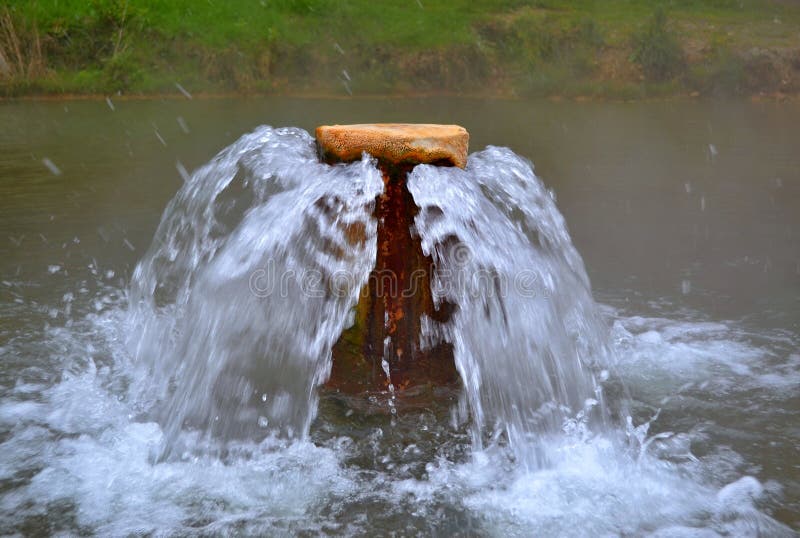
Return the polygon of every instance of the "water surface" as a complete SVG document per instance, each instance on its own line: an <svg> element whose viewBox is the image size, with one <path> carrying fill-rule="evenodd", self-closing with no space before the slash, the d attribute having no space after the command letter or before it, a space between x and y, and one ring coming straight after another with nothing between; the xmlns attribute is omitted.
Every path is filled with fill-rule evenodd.
<svg viewBox="0 0 800 538"><path fill-rule="evenodd" d="M800 350L800 108L796 104L702 103L590 104L432 99L397 101L266 99L231 100L22 102L0 104L0 380L0 531L9 532L183 533L212 534L237 532L367 534L647 536L788 535L800 526ZM129 367L124 320L132 271L149 246L165 206L192 171L243 134L263 124L311 129L318 124L377 121L460 123L470 131L472 151L491 145L507 146L533 162L537 174L554 193L611 329L619 362L615 370L631 399L631 452L621 452L599 437L535 441L564 456L545 469L522 469L497 447L474 453L466 429L452 424L449 396L421 409L401 409L396 419L324 397L308 439L295 442L273 437L216 454L192 454L181 460L158 463L152 456L164 433L123 399L125 379L114 373Z"/></svg>

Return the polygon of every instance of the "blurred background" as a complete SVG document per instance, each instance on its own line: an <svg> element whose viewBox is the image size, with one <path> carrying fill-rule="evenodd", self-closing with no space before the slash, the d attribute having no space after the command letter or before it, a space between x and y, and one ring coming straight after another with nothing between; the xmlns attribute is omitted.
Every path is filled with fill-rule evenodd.
<svg viewBox="0 0 800 538"><path fill-rule="evenodd" d="M604 0L383 0L3 0L0 4L0 94L11 96L34 94L272 93L318 95L365 95L447 93L500 96L543 96L633 98L672 95L712 96L796 94L800 88L800 3L796 0Z"/></svg>

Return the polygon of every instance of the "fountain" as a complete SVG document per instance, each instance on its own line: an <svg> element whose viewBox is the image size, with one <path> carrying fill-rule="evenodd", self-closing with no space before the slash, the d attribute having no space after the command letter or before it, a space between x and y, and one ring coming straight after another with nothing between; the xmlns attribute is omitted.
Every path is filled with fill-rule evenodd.
<svg viewBox="0 0 800 538"><path fill-rule="evenodd" d="M578 415L589 417L603 403L595 377L607 355L608 328L598 315L583 265L550 193L533 173L530 163L504 148L491 147L466 157L468 134L458 126L366 125L319 127L316 140L300 129L263 127L235 142L192 176L167 207L151 247L134 271L130 293L131 341L135 363L148 371L138 399L154 402L149 413L164 426L166 454L180 452L182 431L195 431L217 440L256 436L266 431L305 438L315 417L320 386L346 394L377 395L396 414L395 396L409 398L436 386L462 384L458 420L469 421L478 447L486 434L503 431L508 438L555 431Z"/></svg>
<svg viewBox="0 0 800 538"><path fill-rule="evenodd" d="M507 148L487 147L466 156L466 133L454 127L326 127L313 136L301 129L262 126L238 139L186 179L165 210L155 237L128 281L126 257L86 259L106 244L105 231L64 244L50 236L25 244L24 256L60 264L2 277L4 327L0 347L0 534L197 535L312 535L651 536L792 536L796 513L797 481L789 468L797 438L790 430L798 384L797 334L733 321L715 321L696 311L670 316L685 305L673 295L651 305L646 286L625 289L617 299L625 307L597 309L583 265L551 193L534 173L532 164ZM74 188L59 180L5 205L47 216L62 190ZM100 188L95 199L77 196L62 206L53 225L71 237L70 223L96 223L84 202L106 200L108 193ZM615 188L590 190L593 221L624 200ZM613 228L592 236L600 245L626 247L631 236ZM111 181L127 181L127 167L111 175ZM110 184L101 166L94 178ZM145 194L160 178L137 187ZM656 236L651 254L665 244ZM131 232L130 247L143 245Z"/></svg>

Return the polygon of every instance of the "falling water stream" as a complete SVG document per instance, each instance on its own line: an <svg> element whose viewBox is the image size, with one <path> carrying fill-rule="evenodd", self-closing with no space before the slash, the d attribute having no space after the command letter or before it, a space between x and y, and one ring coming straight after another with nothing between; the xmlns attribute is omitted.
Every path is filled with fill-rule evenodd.
<svg viewBox="0 0 800 538"><path fill-rule="evenodd" d="M366 282L376 254L376 224L370 210L383 185L377 170L369 161L346 167L331 167L318 163L311 138L302 130L263 128L241 139L196 173L169 205L152 246L134 272L131 295L133 361L148 369L144 391L156 403L156 412L166 427L168 450L188 425L222 440L254 428L283 431L292 437L306 438L317 409L317 387L329 377L332 347L347 325L360 290ZM363 237L351 241L346 230L363 229Z"/></svg>
<svg viewBox="0 0 800 538"><path fill-rule="evenodd" d="M756 334L737 324L628 311L595 303L582 259L573 245L554 196L534 174L532 164L509 149L491 146L470 155L466 169L419 165L409 175L408 188L420 209L413 226L433 264L433 301L458 305L450 321L422 320L424 344L451 343L461 382L405 404L400 393L344 396L324 385L331 371L333 345L353 321L353 309L375 263L377 223L372 208L384 185L374 159L332 166L319 163L311 136L303 129L261 127L239 139L189 176L167 207L152 241L130 276L122 279L92 260L86 274L64 288L58 309L41 302L9 301L2 315L23 318L45 309L51 318L42 331L5 333L0 341L0 534L66 532L105 535L300 535L650 536L655 537L796 536L790 527L771 516L786 499L780 482L760 479L733 448L712 442L714 425L673 417L671 431L657 426L663 414L688 413L741 390L797 391L799 363L794 337L778 332ZM3 286L22 289L20 278L8 277ZM54 277L67 271L54 263L47 271ZM648 405L631 395L650 390Z"/></svg>

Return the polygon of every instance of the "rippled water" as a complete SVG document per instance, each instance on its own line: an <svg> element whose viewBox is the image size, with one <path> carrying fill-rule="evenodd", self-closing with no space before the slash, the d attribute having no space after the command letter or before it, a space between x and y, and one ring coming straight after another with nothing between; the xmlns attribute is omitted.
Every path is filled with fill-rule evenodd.
<svg viewBox="0 0 800 538"><path fill-rule="evenodd" d="M285 218L332 224L312 200L339 194L338 214L371 230L365 202L380 186L368 161L331 175L295 142L307 135L291 130L280 154L299 148L289 169L267 159L261 130L242 141L242 152L224 174L207 175L202 193L216 185L228 211L214 219L229 227L215 231L184 227L180 211L154 231L160 211L182 180L158 187L134 164L127 175L116 168L126 157L107 160L90 147L103 141L89 136L82 158L71 160L47 150L47 143L26 114L50 122L52 107L43 116L25 107L0 112L29 126L30 140L3 139L3 257L0 345L0 529L5 533L192 534L358 534L520 536L793 536L798 524L798 398L800 382L794 267L796 213L782 210L797 203L797 173L781 171L781 187L769 176L763 188L782 196L738 237L741 250L732 249L719 223L749 222L748 212L714 191L750 193L729 167L726 186L712 185L731 147L715 139L715 163L707 151L674 179L675 197L660 200L682 216L684 196L698 215L650 230L651 250L637 232L613 224L639 224L646 232L656 210L641 214L648 176L615 181L610 193L588 180L580 189L556 182L553 188L599 292L600 309L574 317L607 329L608 350L595 358L577 341L572 349L553 348L576 306L590 304L582 264L567 238L546 234L564 228L559 221L544 226L542 216L557 217L550 194L526 172L527 164L507 150L492 149L473 155L467 170L417 169L409 185L423 209L416 223L429 249L454 229L461 229L461 259L441 250L441 267L487 265L498 275L532 265L533 297L483 305L491 312L529 308L527 330L468 309L450 330L460 350L459 371L484 374L480 384L467 379L465 395L448 388L424 404L400 405L397 415L326 392L303 401L276 404L276 386L253 391L249 401L218 400L209 387L221 379L223 396L247 379L274 382L273 376L238 371L260 334L284 335L279 314L259 311L241 291L245 272L262 266L265 248L283 252L282 263L326 253L322 243L298 251L293 227L283 224L281 234L261 234L260 226ZM322 357L349 304L346 296L326 306L310 304L299 330L334 317L313 348L291 349L306 376L286 375L287 395L307 392L326 367ZM544 428L530 427L527 404L549 396L573 406ZM503 228L505 241L539 235L539 245L560 245L502 257L491 236ZM308 187L308 206L269 206L244 214L235 202L246 197L248 206ZM600 385L609 415L598 423L586 422L577 408ZM540 394L528 393L524 377L556 367L567 389L534 383ZM703 245L682 256L667 232L670 225L678 236L699 223L698 234L684 237ZM134 133L121 137L122 151L137 153L144 143L135 135L154 128L127 118ZM363 275L359 260L370 255L368 240L353 258L324 257ZM473 421L464 421L464 409L489 410L477 443ZM242 333L223 342L206 338L218 328L243 327ZM615 121L633 124L657 113L645 107ZM769 148L783 159L796 158L778 135ZM599 121L605 110L588 109L566 121ZM171 145L184 129L176 123L174 136L155 118L156 130ZM547 309L537 306L548 276L555 277ZM235 421L233 431L213 426L220 410ZM613 158L598 158L592 165L626 172ZM471 234L463 233L465 222L483 218L491 220ZM711 277L748 284L738 295ZM158 267L160 257L182 261L173 273ZM771 250L759 242L759 229L773 230ZM566 354L579 362L547 364L549 355ZM442 281L439 289L456 294L470 291ZM509 199L531 201L508 215ZM544 359L516 362L512 350ZM309 334L298 333L283 341L309 343ZM171 229L188 234L176 250ZM56 177L41 159L49 158L62 174ZM757 291L768 303L745 303ZM750 208L761 207L758 196L750 195ZM225 192L224 177L239 190ZM235 418L236 409L258 411ZM199 364L198 356L221 359ZM307 172L320 179L306 185ZM280 181L245 181L276 176ZM167 386L175 375L185 383Z"/></svg>

